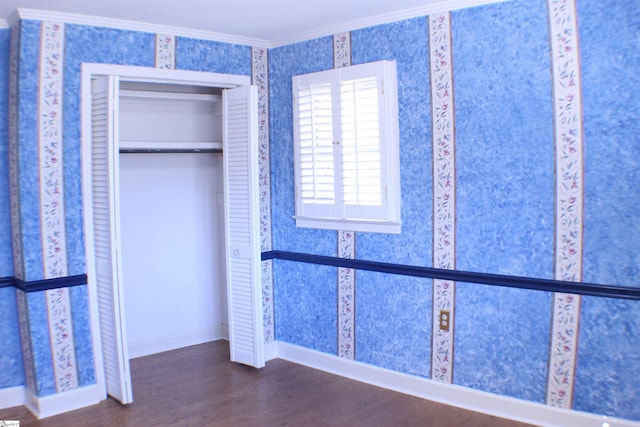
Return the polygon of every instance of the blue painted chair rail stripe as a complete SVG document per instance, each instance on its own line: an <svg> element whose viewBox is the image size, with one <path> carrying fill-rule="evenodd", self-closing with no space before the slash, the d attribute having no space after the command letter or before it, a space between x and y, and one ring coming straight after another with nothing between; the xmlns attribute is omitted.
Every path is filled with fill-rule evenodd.
<svg viewBox="0 0 640 427"><path fill-rule="evenodd" d="M0 288L12 286L25 292L33 292L44 291L53 289L83 285L87 285L87 277L85 274L79 275L33 281L26 281L13 277L8 277L0 278Z"/></svg>
<svg viewBox="0 0 640 427"><path fill-rule="evenodd" d="M4 277L0 278L0 288L14 286L14 278L12 277Z"/></svg>
<svg viewBox="0 0 640 427"><path fill-rule="evenodd" d="M557 292L632 300L640 300L640 287L626 287L589 283L564 281L473 272L457 270L450 270L379 262L308 254L274 250L262 253L262 260L276 259L363 270L400 275L438 279L497 286L553 292Z"/></svg>

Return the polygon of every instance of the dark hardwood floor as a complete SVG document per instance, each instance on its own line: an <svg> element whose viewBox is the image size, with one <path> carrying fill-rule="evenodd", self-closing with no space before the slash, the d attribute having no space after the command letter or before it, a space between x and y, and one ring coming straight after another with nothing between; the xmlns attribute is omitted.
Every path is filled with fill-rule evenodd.
<svg viewBox="0 0 640 427"><path fill-rule="evenodd" d="M357 382L277 359L269 362L264 369L258 370L228 362L228 342L218 341L131 360L134 398L133 404L124 407L111 398L93 406L38 421L26 408L19 407L0 410L0 420L21 420L21 426L63 427L88 426L349 426L466 426L517 427L523 424L436 403Z"/></svg>

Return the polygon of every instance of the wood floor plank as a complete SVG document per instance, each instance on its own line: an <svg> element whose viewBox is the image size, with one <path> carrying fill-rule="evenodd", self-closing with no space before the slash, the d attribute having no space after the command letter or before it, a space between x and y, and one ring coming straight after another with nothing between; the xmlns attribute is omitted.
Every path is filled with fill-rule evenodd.
<svg viewBox="0 0 640 427"><path fill-rule="evenodd" d="M125 407L110 398L96 405L38 421L24 406L0 410L0 420L21 420L21 427L128 426L248 426L411 426L520 427L526 425L519 423L436 403L343 378L278 359L269 361L266 367L259 370L229 362L229 350L227 341L217 341L131 360L134 402Z"/></svg>

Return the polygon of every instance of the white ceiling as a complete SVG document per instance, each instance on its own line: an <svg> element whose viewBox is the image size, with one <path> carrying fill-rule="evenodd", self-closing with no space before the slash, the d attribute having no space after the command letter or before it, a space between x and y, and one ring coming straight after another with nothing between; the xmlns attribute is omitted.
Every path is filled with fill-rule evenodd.
<svg viewBox="0 0 640 427"><path fill-rule="evenodd" d="M38 10L131 21L162 26L179 28L226 35L253 41L261 41L264 46L273 46L401 19L454 9L505 0L0 0L0 19L9 20L18 8L28 10ZM71 19L64 22L75 22Z"/></svg>

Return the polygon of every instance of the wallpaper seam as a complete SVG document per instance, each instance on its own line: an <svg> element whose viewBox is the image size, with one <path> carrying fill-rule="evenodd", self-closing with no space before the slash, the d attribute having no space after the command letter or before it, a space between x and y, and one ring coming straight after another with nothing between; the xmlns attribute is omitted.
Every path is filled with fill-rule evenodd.
<svg viewBox="0 0 640 427"><path fill-rule="evenodd" d="M555 270L555 279L569 281L581 281L583 244L582 237L583 215L583 148L581 90L578 44L577 19L575 0L548 0L552 57L556 167ZM581 296L555 292L553 300L553 315L546 400L547 404L561 408L572 408Z"/></svg>
<svg viewBox="0 0 640 427"><path fill-rule="evenodd" d="M41 22L41 30L40 75L39 106L38 110L39 122L38 136L40 180L40 200L44 273L45 279L63 277L67 275L67 261L63 179L63 143L62 138L64 41L65 27L63 23L49 22ZM79 387L69 295L68 289L63 288L45 292L56 389L58 393Z"/></svg>
<svg viewBox="0 0 640 427"><path fill-rule="evenodd" d="M431 84L433 149L433 268L455 269L455 206L456 190L454 116L452 70L450 12L428 16L429 32L429 56ZM446 383L452 383L454 340L455 282L450 280L433 279L432 350L431 376L434 380ZM441 315L446 317L447 328L440 328Z"/></svg>
<svg viewBox="0 0 640 427"><path fill-rule="evenodd" d="M338 293L337 297L338 303L338 341L338 356L353 360L355 359L355 280L356 272L352 269L338 267L337 274ZM344 32L333 35L334 56L334 68L347 67L351 65L351 39L350 32ZM352 231L341 230L337 232L337 247L338 257L343 258L355 259L355 245L356 233Z"/></svg>

